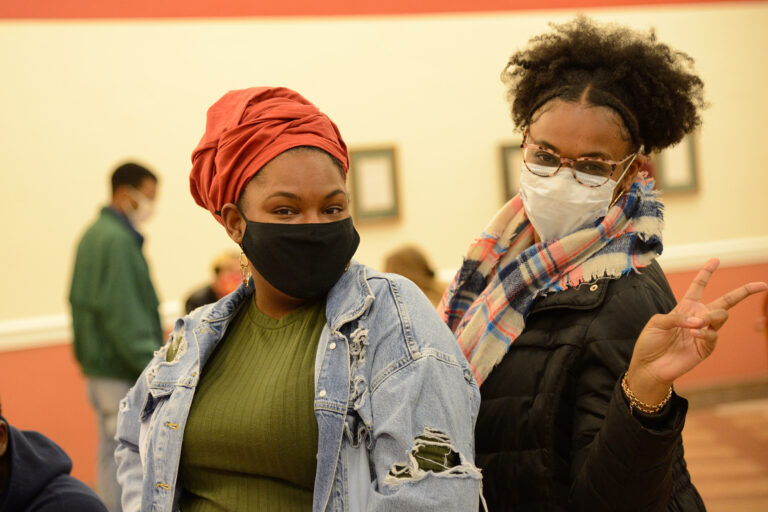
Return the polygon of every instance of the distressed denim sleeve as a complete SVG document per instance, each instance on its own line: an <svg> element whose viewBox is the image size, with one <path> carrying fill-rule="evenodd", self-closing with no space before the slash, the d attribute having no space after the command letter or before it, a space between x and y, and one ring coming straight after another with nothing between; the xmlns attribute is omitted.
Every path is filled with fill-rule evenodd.
<svg viewBox="0 0 768 512"><path fill-rule="evenodd" d="M370 384L371 411L373 418L371 462L376 477L375 488L369 495L367 510L376 511L384 510L455 511L469 511L478 509L482 477L474 462L474 428L480 397L478 388L452 334L426 300L408 291L408 282L400 292L407 307L400 310L400 323L388 336L402 338L408 350L405 359L390 361ZM380 348L375 356L387 358L386 352Z"/></svg>
<svg viewBox="0 0 768 512"><path fill-rule="evenodd" d="M116 436L118 443L115 453L115 457L117 464L117 478L122 490L122 502L123 510L127 512L140 511L142 490L142 466L138 449L140 425L139 423L137 397L146 395L146 385L142 385L143 375L120 404Z"/></svg>

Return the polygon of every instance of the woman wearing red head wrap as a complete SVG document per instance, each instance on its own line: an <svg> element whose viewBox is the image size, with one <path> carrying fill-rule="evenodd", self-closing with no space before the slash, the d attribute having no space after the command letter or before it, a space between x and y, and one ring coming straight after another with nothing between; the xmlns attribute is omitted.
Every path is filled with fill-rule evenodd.
<svg viewBox="0 0 768 512"><path fill-rule="evenodd" d="M479 403L478 387L451 333L416 286L403 278L376 272L351 260L360 240L351 220L345 181L349 163L346 147L335 124L302 96L286 88L256 88L229 92L209 109L206 131L192 156L191 189L196 202L210 211L244 252L252 278L218 302L198 309L177 323L169 343L154 358L120 407L117 457L125 510L310 510L319 511L408 510L463 511L477 508L481 476L474 464L473 427Z"/></svg>

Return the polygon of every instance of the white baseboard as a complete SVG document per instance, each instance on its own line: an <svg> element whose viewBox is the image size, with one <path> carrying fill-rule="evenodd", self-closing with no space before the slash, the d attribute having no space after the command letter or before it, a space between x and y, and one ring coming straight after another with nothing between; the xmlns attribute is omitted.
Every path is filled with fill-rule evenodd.
<svg viewBox="0 0 768 512"><path fill-rule="evenodd" d="M72 333L71 328L71 318L69 314L57 314L0 321L0 352L71 344ZM177 301L167 301L160 305L161 322L165 329L170 328L178 317L181 310L181 303Z"/></svg>
<svg viewBox="0 0 768 512"><path fill-rule="evenodd" d="M730 267L764 263L768 262L768 236L764 236L688 244L672 246L667 246L658 260L665 272L679 272L696 270L710 258L717 257L721 260L721 267ZM445 282L449 282L454 278L457 268L446 268L438 270L438 278Z"/></svg>
<svg viewBox="0 0 768 512"><path fill-rule="evenodd" d="M756 237L714 241L666 247L658 260L666 272L676 272L696 270L710 258L715 257L719 258L723 267L741 266L768 262L768 236L763 237Z"/></svg>

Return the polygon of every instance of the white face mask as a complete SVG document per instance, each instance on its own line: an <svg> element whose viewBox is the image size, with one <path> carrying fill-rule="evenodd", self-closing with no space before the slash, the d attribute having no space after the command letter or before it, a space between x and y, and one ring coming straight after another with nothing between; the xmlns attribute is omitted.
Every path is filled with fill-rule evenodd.
<svg viewBox="0 0 768 512"><path fill-rule="evenodd" d="M140 226L150 218L154 212L154 201L151 200L138 190L132 190L130 193L132 198L137 204L136 208L130 211L126 211L125 213L132 225L136 228Z"/></svg>
<svg viewBox="0 0 768 512"><path fill-rule="evenodd" d="M611 203L617 182L609 179L606 183L596 187L588 187L581 184L575 179L570 168L561 168L554 176L548 177L539 176L527 170L523 164L520 177L520 193L526 213L534 228L543 241L561 238L605 216ZM534 164L528 163L529 167L534 168Z"/></svg>

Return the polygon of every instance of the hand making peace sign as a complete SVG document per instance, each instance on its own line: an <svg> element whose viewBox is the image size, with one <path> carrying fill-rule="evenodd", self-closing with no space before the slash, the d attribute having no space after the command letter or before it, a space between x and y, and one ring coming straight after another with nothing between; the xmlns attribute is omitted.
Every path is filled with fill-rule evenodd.
<svg viewBox="0 0 768 512"><path fill-rule="evenodd" d="M728 319L728 310L750 295L768 290L768 284L761 282L749 283L727 293L709 304L702 303L701 299L706 285L719 264L719 260L714 258L709 260L697 274L681 301L668 315L659 314L652 316L637 339L627 375L627 385L642 402L653 404L661 402L673 382L696 366L713 352L717 342L717 332Z"/></svg>

